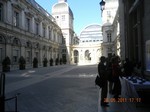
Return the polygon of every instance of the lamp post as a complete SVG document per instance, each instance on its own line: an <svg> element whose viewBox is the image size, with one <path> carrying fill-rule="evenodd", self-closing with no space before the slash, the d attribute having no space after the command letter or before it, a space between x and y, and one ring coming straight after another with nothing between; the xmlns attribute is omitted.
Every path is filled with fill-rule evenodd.
<svg viewBox="0 0 150 112"><path fill-rule="evenodd" d="M101 14L105 8L105 1L102 0L99 4L100 4Z"/></svg>

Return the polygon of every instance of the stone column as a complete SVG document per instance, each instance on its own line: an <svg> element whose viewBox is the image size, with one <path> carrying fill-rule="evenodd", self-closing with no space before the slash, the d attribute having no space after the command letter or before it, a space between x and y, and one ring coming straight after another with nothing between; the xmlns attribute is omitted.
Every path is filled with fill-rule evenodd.
<svg viewBox="0 0 150 112"><path fill-rule="evenodd" d="M42 36L42 20L39 24L39 35Z"/></svg>
<svg viewBox="0 0 150 112"><path fill-rule="evenodd" d="M21 12L21 17L20 24L21 26L20 25L21 29L25 29L25 14L23 9Z"/></svg>
<svg viewBox="0 0 150 112"><path fill-rule="evenodd" d="M46 36L47 40L49 38L49 34L48 25L46 25L46 30L45 28L46 32L45 38Z"/></svg>
<svg viewBox="0 0 150 112"><path fill-rule="evenodd" d="M11 44L6 44L6 56L8 56L10 57L11 60L13 58L11 57L10 56L11 56L12 50L11 52L12 48Z"/></svg>
<svg viewBox="0 0 150 112"><path fill-rule="evenodd" d="M26 55L25 46L22 45L21 48L21 52L20 50L21 54L20 52L21 56L23 56L25 59Z"/></svg>
<svg viewBox="0 0 150 112"><path fill-rule="evenodd" d="M40 48L39 51L39 66L42 66L42 62L43 58L42 53L42 48Z"/></svg>
<svg viewBox="0 0 150 112"><path fill-rule="evenodd" d="M6 22L12 24L13 20L12 22L13 16L12 6L10 1L7 1L6 8ZM4 13L5 13L5 12L4 11Z"/></svg>
<svg viewBox="0 0 150 112"><path fill-rule="evenodd" d="M31 32L34 33L35 33L35 29L33 28L35 28L34 23L35 25L35 21L34 17L32 17L31 22Z"/></svg>
<svg viewBox="0 0 150 112"><path fill-rule="evenodd" d="M51 41L53 41L53 35L54 37L53 31L53 27L51 30Z"/></svg>

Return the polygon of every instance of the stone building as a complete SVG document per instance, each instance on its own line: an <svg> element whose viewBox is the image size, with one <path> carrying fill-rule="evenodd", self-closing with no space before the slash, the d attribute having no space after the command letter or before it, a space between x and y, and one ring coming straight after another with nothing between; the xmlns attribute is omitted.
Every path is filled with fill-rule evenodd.
<svg viewBox="0 0 150 112"><path fill-rule="evenodd" d="M7 56L11 59L11 64L10 68L13 69L18 69L19 67L18 61L21 56L25 57L26 63L26 67L32 67L34 58L37 58L38 62L38 66L43 66L43 60L46 58L48 62L48 66L49 64L49 60L53 58L53 62L57 62L54 60L59 60L63 58L63 56L62 52L65 45L64 42L63 34L61 29L57 24L55 18L54 18L45 10L37 3L33 0L0 0L0 69L2 69L2 63L3 59Z"/></svg>
<svg viewBox="0 0 150 112"><path fill-rule="evenodd" d="M122 54L126 57L133 61L138 67L138 73L139 73L143 76L150 76L149 73L150 75L150 30L149 32L150 26L150 13L149 15L150 9L150 0L119 0L119 5L120 25L120 34L121 40L124 40L121 43Z"/></svg>
<svg viewBox="0 0 150 112"><path fill-rule="evenodd" d="M99 59L102 55L102 48L101 44L103 41L102 33L101 29L101 25L97 24L93 24L86 26L81 32L79 38L80 40L78 45L73 45L72 48L73 49L72 51L73 57L72 55L73 62L71 63L75 63L79 65L80 65L97 64L99 61Z"/></svg>
<svg viewBox="0 0 150 112"><path fill-rule="evenodd" d="M114 54L120 56L121 56L120 51L120 44L119 27L119 22L118 17L119 17L118 13L117 9L118 11L118 0L105 0L106 4L105 3L105 8L102 13L102 24L103 40L102 47L103 51L102 52L103 56L104 56L108 57L113 55Z"/></svg>
<svg viewBox="0 0 150 112"><path fill-rule="evenodd" d="M57 23L61 29L64 39L63 41L66 46L63 48L62 49L63 53L62 51L62 57L67 59L67 63L71 63L72 52L70 51L72 51L71 47L74 43L75 35L73 24L73 22L74 18L73 13L69 6L67 2L67 0L58 0L58 3L54 4L52 8L52 15L55 19Z"/></svg>

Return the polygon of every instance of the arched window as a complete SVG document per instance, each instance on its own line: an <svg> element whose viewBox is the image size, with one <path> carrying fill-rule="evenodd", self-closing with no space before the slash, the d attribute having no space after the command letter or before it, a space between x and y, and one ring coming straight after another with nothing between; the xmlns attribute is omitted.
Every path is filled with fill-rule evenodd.
<svg viewBox="0 0 150 112"><path fill-rule="evenodd" d="M87 51L86 49L85 54L85 59L87 60L91 60L91 55L90 57L91 54L88 49Z"/></svg>
<svg viewBox="0 0 150 112"><path fill-rule="evenodd" d="M79 54L77 50L74 50L74 63L78 63L79 59L77 58L79 58Z"/></svg>

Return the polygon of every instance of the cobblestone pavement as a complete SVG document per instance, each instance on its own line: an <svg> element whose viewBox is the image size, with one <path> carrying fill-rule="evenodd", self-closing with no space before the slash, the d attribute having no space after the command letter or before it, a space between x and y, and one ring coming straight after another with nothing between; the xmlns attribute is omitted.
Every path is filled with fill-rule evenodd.
<svg viewBox="0 0 150 112"><path fill-rule="evenodd" d="M109 107L105 107L105 108L100 106L100 89L96 86L95 85L94 81L97 74L97 65L83 66L72 66L67 65L63 66L57 66L40 68L34 69L20 70L12 71L8 73L6 73L6 98L12 97L18 93L21 93L18 97L18 111L21 112L130 112L130 110L125 104L125 103L112 102ZM12 101L8 101L5 103L6 107L5 110L8 111L15 110L15 100L10 100ZM138 112L149 112L145 110L146 111L135 111ZM113 96L109 95L110 99ZM131 111L134 112L134 110Z"/></svg>

